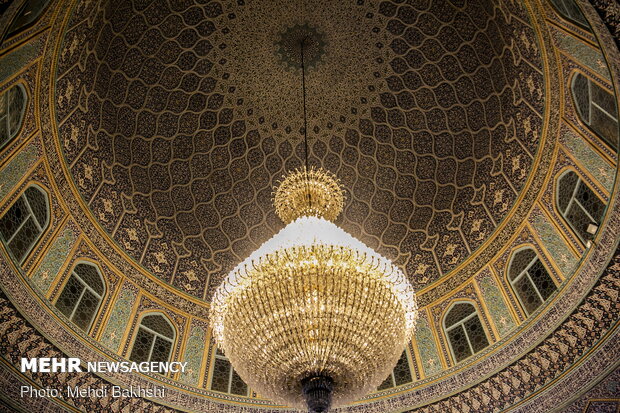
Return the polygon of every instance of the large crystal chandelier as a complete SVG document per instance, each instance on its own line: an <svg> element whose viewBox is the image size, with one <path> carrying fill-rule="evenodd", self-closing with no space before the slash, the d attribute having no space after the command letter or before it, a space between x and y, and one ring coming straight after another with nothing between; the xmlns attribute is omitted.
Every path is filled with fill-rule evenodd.
<svg viewBox="0 0 620 413"><path fill-rule="evenodd" d="M342 211L344 203L343 190L336 177L323 169L308 169L306 151L306 166L289 174L277 187L274 198L276 212L286 226L230 272L214 294L211 309L211 321L216 341L242 379L262 396L296 408L307 408L312 412L325 412L332 406L339 406L356 400L378 387L394 368L413 332L417 314L414 290L399 268L333 223ZM301 43L303 71L303 42Z"/></svg>

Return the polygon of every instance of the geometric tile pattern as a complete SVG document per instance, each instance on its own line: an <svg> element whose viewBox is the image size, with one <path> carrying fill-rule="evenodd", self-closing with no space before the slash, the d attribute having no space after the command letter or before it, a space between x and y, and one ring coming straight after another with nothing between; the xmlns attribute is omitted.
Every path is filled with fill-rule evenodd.
<svg viewBox="0 0 620 413"><path fill-rule="evenodd" d="M483 407L485 411L499 411L513 405L524 397L533 393L568 369L594 344L618 321L620 314L620 306L618 302L618 292L620 288L620 251L618 249L607 270L580 305L561 325L534 349L500 372L479 384L459 394L417 410L421 412L437 412L455 410L465 412L474 412ZM576 394L581 389L575 388Z"/></svg>
<svg viewBox="0 0 620 413"><path fill-rule="evenodd" d="M299 78L276 56L278 36L304 19L292 0L279 2L186 2L180 3L127 1L120 7L106 7L104 1L86 16L76 11L60 52L55 101L62 149L74 182L98 222L127 253L159 278L194 296L208 298L224 275L282 227L271 205L272 184L286 171L301 165L305 152L300 136ZM308 73L310 164L332 170L347 187L347 201L338 225L402 266L417 286L439 279L472 254L506 216L525 183L537 149L544 110L542 64L533 29L521 19L510 19L504 5L473 1L415 2L409 5L394 1L351 4L338 14L334 1L312 0L312 26L324 34L326 55ZM265 19L276 31L250 47L259 51L273 78L282 80L282 86L266 93L262 75L239 37L258 19ZM345 81L330 87L340 54L354 52L347 62L366 62L341 68ZM353 25L359 33L357 45L343 30ZM342 24L322 27L319 22L335 20ZM241 64L245 79L236 74Z"/></svg>
<svg viewBox="0 0 620 413"><path fill-rule="evenodd" d="M373 198L381 190L394 193L396 186L382 179L380 171L392 168L395 177L400 177L403 170L396 164L385 163L376 156L380 152L375 148L372 156L361 153L361 143L356 146L350 136L357 133L362 141L363 137L377 139L376 126L386 126L390 131L393 142L374 142L392 147L397 155L403 151L410 154L413 167L412 177L419 178L418 161L427 154L438 162L442 160L434 146L430 154L420 153L415 148L408 151L398 148L394 139L398 130L389 120L389 114L400 111L406 116L411 112L401 108L397 97L401 90L393 90L386 80L392 77L399 78L403 75L396 70L393 64L401 57L409 64L405 57L410 53L401 54L392 46L396 38L407 39L392 32L395 20L405 21L401 10L409 6L419 14L414 26L424 32L424 25L418 25L422 15L431 14L439 21L441 27L438 31L445 30L442 19L451 19L450 15L437 14L428 2L414 1L407 5L395 1L397 14L393 14L394 7L388 2L366 3L361 0L356 3L363 18L377 23L366 35L364 41L374 38L379 39L369 52L377 63L377 72L369 74L378 80L367 81L360 90L355 90L360 95L348 96L346 111L336 113L336 119L331 124L326 120L311 119L310 126L315 139L310 148L311 163L315 165L322 164L352 182L346 211L339 224L385 254L403 264L413 262L412 255L403 254L403 243L385 237L392 232L393 217L399 213L395 207L384 209L374 204ZM96 67L93 73L97 74L100 66L111 63L104 59L96 59L97 53L102 53L100 41L107 42L114 38L113 34L123 32L126 28L112 27L106 32L100 13L113 13L112 9L84 16L83 12L85 2L80 2L76 8L76 18L69 27L60 59L58 86L59 93L54 99L59 110L60 142L77 186L84 192L92 180L102 176L97 192L106 184L118 192L114 202L102 205L98 210L90 205L100 223L105 223L107 209L122 207L122 212L113 229L108 231L125 251L132 251L132 238L129 234L117 235L132 225L138 228L146 221L142 221L141 212L135 208L133 196L121 186L134 181L121 182L116 180L112 169L118 170L120 165L114 165L114 151L111 158L103 157L96 162L93 171L86 168L90 159L84 153L99 151L98 137L105 146L107 136L112 142L118 133L119 116L112 120L104 110L95 111L92 119L90 112L91 106L97 109L97 99L104 103L107 98L95 95L83 74ZM566 371L577 362L587 346L595 345L601 337L601 331L609 328L617 323L618 309L617 300L619 263L617 256L610 268L595 287L562 326L558 327L553 333L523 357L515 355L514 362L495 374L470 388L440 402L427 406L429 411L478 411L488 405L490 409L502 410L524 399L518 391L524 387L526 396L559 378L559 372ZM256 102L252 106L248 95L240 94L241 87L234 89L238 80L228 69L231 65L222 57L228 53L225 49L237 46L233 39L235 22L243 22L243 15L232 11L232 2L221 1L222 11L213 21L219 28L214 32L212 52L209 57L214 64L211 74L216 81L215 92L224 96L223 108L232 108L234 119L244 122L248 132L243 135L243 139L253 136L250 132L255 131L254 137L260 142L254 149L260 159L257 164L249 165L250 156L231 159L231 163L242 159L248 162L249 170L255 171L263 168L271 179L277 177L282 171L298 164L303 156L303 149L294 135L299 131L299 124L292 120L289 124L284 123L274 114L271 118L260 116ZM513 71L503 68L507 80L512 76L519 81L510 85L515 101L515 119L521 121L519 125L514 124L514 136L530 155L534 153L537 135L540 131L539 115L542 111L542 98L538 93L542 90L538 82L541 76L535 69L541 66L529 24L505 12L505 8L518 7L519 2L512 1L485 8L488 16L494 14L495 23L508 23L514 43L508 45L503 53L512 54ZM37 332L15 309L2 294L0 298L0 338L3 354L12 355L11 362L16 362L15 357L25 351L32 355L60 355L59 350ZM175 248L172 275L167 281L195 295L208 294L209 286L206 282L193 289L196 274L177 272L192 258L194 253L182 255ZM87 411L118 411L136 409L140 411L168 411L146 400L134 400L112 404L104 400L94 404L92 400L79 400L70 402ZM245 229L255 237L250 242L257 243L267 233L277 230L279 224L267 208L268 203L257 202L257 193L269 186L265 184L254 190L252 205L259 205L263 219L260 223ZM444 252L443 247L429 236L428 226L423 230L411 229L410 220L404 225L406 233L419 231L438 248L431 250L433 260L425 261L425 257L418 257L416 262L429 262L429 280L433 280L449 271L449 267L444 268L445 263L438 258ZM364 157L376 158L376 167L371 176L379 183L371 195L360 198L354 184L364 178L362 166ZM349 211L355 201L366 206L368 212L364 217L369 217L372 213L388 215L389 225L379 234L372 232L373 226L368 224L370 219L365 218L360 221ZM87 376L78 377L74 375L58 376L59 382L53 382L52 378L36 375L35 381L42 379L41 385L64 386L68 382L95 387L103 382L100 378ZM406 398L407 393L393 398L351 409L353 411L384 412L397 405L401 397ZM464 220L460 222L452 220L442 233L458 232L466 246L475 245L475 238L463 231ZM498 152L502 157L490 157L494 165L490 176L507 175L506 162L508 151ZM227 251L232 251L234 258L238 258L238 252L231 246L234 241L227 233L227 240L231 245L222 250L213 262L226 266ZM455 0L445 4L463 7L461 11L475 23L476 13L471 11L470 6L475 10L476 6L462 1ZM183 5L171 3L163 6L175 8L170 14L180 16L185 25L187 7L194 8L190 2ZM447 108L443 107L431 83L432 79L420 73L424 87L432 88L439 106L433 109L446 112ZM161 263L157 258L154 265L139 259L146 268L157 274L166 265L164 256ZM348 146L362 154L352 162L346 163L342 155ZM605 409L611 400L590 399L589 407ZM222 405L220 411L252 411L252 408ZM433 199L431 223L439 213L447 212L451 214L455 211L437 210ZM290 20L277 30L279 34L287 27L305 22ZM386 112L385 120L377 121L374 116L379 109ZM491 217L493 213L483 201L472 206L484 206L484 213ZM396 106L390 106L383 101L389 98L390 94L396 99ZM217 127L211 131L215 140L216 131L226 124L217 119ZM250 10L249 2L238 1L240 9ZM146 4L136 2L136 7L141 13L145 13ZM142 107L135 109L137 116L149 116ZM80 153L74 153L72 160L66 154L78 147L82 148ZM91 129L104 120L110 123L104 128ZM445 83L454 88L453 83L442 76L439 84ZM332 142L344 141L340 149L331 147ZM47 311L41 307L30 305L26 311L34 310ZM425 39L436 40L445 47L438 34ZM513 182L508 178L510 184L515 184L514 193L519 193L518 180ZM186 237L179 241L174 241L169 245L184 245ZM490 186L482 184L483 200ZM157 234L153 237L148 233L148 242L166 234ZM539 383L535 386L530 383L532 377L540 378ZM329 47L339 43L332 38L327 45L329 54ZM315 75L323 67L322 62L313 69ZM362 126L372 124L372 135ZM466 130L471 130L470 120L466 115L464 119L468 124ZM158 216L152 224L156 228L162 217ZM197 264L209 269L208 260ZM217 280L219 270L215 270L211 281ZM464 186L476 188L477 183L473 181ZM0 377L6 382L7 372L1 372ZM168 111L150 113L160 117ZM529 133L523 133L533 124L535 128ZM416 206L418 202L414 195L410 200ZM43 401L37 409L45 412ZM548 402L547 398L541 397L534 402L543 401ZM110 80L109 84L115 88L119 85ZM228 191L236 197L240 191ZM106 128L113 124L113 134ZM197 7L206 10L204 5L196 3ZM475 44L478 40L474 37L469 45ZM155 88L159 85L144 85L148 88ZM129 80L142 80L140 75ZM415 89L402 89L412 94ZM228 148L227 143L215 145ZM209 239L205 239L205 244L210 248ZM118 108L128 108L123 102ZM124 220L127 216L138 221ZM481 161L472 156L473 163ZM529 119L532 123L526 124L523 119ZM425 110L424 114L424 122L428 121ZM466 105L453 106L466 109ZM532 110L524 116L522 111ZM195 364L199 365L201 360L195 359ZM446 379L446 383L459 384ZM366 79L361 74L357 80ZM491 360L496 356L491 355L486 361ZM465 72L464 77L474 76ZM347 175L347 168L354 170ZM415 209L410 218L416 217ZM574 388L575 395L581 389ZM148 256L146 247L143 255ZM476 242L482 242L484 235ZM616 272L610 279L610 272ZM158 122L151 126L156 129ZM441 72L446 67L438 67ZM436 166L434 173L440 172ZM6 396L4 387L2 398ZM267 200L266 192L262 197ZM456 51L450 51L454 57ZM50 131L43 126L44 131ZM220 226L225 220L220 220ZM408 267L409 274L412 268ZM410 47L417 50L421 48Z"/></svg>
<svg viewBox="0 0 620 413"><path fill-rule="evenodd" d="M499 372L463 391L439 401L411 411L428 413L452 411L459 412L500 411L514 405L524 398L545 387L577 362L585 352L598 342L620 319L620 306L617 301L620 288L620 248L605 271L589 293L560 327L553 332L533 349ZM26 321L2 292L0 292L0 350L9 363L18 365L22 356L35 357L62 357L62 353ZM140 411L169 412L173 410L145 399L127 398L81 398L69 398L72 405L87 411L101 411L120 412L132 409ZM62 389L68 385L89 388L110 387L109 383L89 373L68 373L64 374L26 373L39 386ZM390 411L398 407L398 399L406 394L383 401L350 407L341 411L375 413ZM249 407L240 407L222 404L217 411L260 411ZM595 402L594 406L608 407ZM581 389L575 388L574 393L579 393Z"/></svg>
<svg viewBox="0 0 620 413"><path fill-rule="evenodd" d="M598 411L594 409L603 407L600 411L613 406L617 410L610 410L615 413L620 409L620 369L617 369L602 380L595 386L569 405L564 411L564 413L580 413Z"/></svg>

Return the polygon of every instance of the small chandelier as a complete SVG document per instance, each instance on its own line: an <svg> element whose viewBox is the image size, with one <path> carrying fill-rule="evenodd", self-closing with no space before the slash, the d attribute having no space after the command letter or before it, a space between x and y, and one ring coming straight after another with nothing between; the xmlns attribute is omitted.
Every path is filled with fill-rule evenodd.
<svg viewBox="0 0 620 413"><path fill-rule="evenodd" d="M277 186L274 197L275 210L286 226L230 272L215 292L211 307L211 321L216 341L242 379L262 396L295 408L306 408L311 412L325 412L332 406L340 406L358 399L377 388L393 369L412 335L417 317L417 307L413 288L399 268L333 223L342 211L344 203L343 189L335 176L324 170L307 167L307 138L306 134L306 166L292 172ZM305 113L305 78L302 41L301 47Z"/></svg>

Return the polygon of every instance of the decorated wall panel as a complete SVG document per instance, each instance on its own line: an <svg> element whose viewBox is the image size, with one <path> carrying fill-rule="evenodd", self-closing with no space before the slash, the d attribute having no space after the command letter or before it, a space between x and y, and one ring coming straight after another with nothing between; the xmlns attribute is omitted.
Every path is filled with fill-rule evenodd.
<svg viewBox="0 0 620 413"><path fill-rule="evenodd" d="M74 268L80 262L84 262L91 263L97 267L105 283L105 294L102 298L100 307L93 322L90 332L91 335L97 336L102 325L103 321L113 304L113 300L121 283L122 279L98 253L84 239L80 239L76 244L74 248L69 255L70 258L65 267L64 271L58 271L53 290L47 294L49 300L53 303L57 301L61 291Z"/></svg>
<svg viewBox="0 0 620 413"><path fill-rule="evenodd" d="M59 232L57 236L52 242L51 246L37 268L33 272L31 276L31 280L38 288L42 294L47 295L50 287L60 273L62 267L67 265L66 263L77 240L78 230L73 223L69 221L65 225Z"/></svg>
<svg viewBox="0 0 620 413"><path fill-rule="evenodd" d="M562 73L564 80L563 85L565 92L563 98L563 119L580 135L598 150L604 156L609 159L615 164L617 161L617 149L612 148L587 125L582 122L575 106L576 102L572 92L572 83L573 79L577 74L581 74L591 81L593 81L600 87L609 93L613 95L614 91L610 83L595 72L584 66L582 66L567 57L562 57ZM603 61L599 62L604 65Z"/></svg>
<svg viewBox="0 0 620 413"><path fill-rule="evenodd" d="M444 318L453 304L462 302L472 304L479 318L489 343L494 343L497 339L495 328L491 323L488 315L484 309L481 299L477 292L473 283L465 286L458 292L430 308L430 313L436 336L438 337L442 354L448 366L452 366L456 364L452 355L450 347L444 326ZM474 353L470 358L474 359L477 357Z"/></svg>
<svg viewBox="0 0 620 413"><path fill-rule="evenodd" d="M113 304L107 319L103 332L100 337L101 343L116 353L120 349L125 332L135 310L135 304L137 300L138 290L132 282L124 281L120 288L120 291Z"/></svg>
<svg viewBox="0 0 620 413"><path fill-rule="evenodd" d="M560 140L569 154L579 163L583 166L587 173L593 177L606 192L612 192L615 178L615 167L597 151L588 142L578 135L573 129L563 125L560 135Z"/></svg>
<svg viewBox="0 0 620 413"><path fill-rule="evenodd" d="M560 51L568 57L598 74L600 76L609 81L610 79L610 73L604 61L604 57L598 48L589 42L584 42L573 35L559 29L553 29L552 32L553 37Z"/></svg>
<svg viewBox="0 0 620 413"><path fill-rule="evenodd" d="M182 382L194 386L199 386L207 347L209 342L208 337L208 325L200 320L192 319L191 326L186 341L183 361L188 362L185 373L180 374L179 379Z"/></svg>
<svg viewBox="0 0 620 413"><path fill-rule="evenodd" d="M319 138L311 147L311 161L336 170L350 190L346 214L338 223L397 261L417 283L423 305L410 355L413 382L371 395L345 411L382 413L419 407L422 412L499 410L527 404L527 397L544 388L553 393L554 381L562 374L569 376L596 357L607 360L618 351L605 347L604 336L617 320L617 263L612 263L594 289L588 290L611 254L610 235L586 248L559 214L554 199L557 177L567 169L574 170L605 203L614 204L617 154L579 120L570 93L571 76L582 73L610 92L619 71L609 67L592 31L565 21L547 1L511 1L460 14L434 9L407 9L397 1L376 4L357 3L349 8L361 21L378 21L370 33L383 33L384 42L371 52L381 67L368 81L357 73L365 94L340 117L311 125ZM135 81L125 94L122 62L106 61L105 50L90 37L99 32L141 68L144 59L128 49L140 49L138 38L120 41L121 20L105 23L95 2L78 2L69 17L58 1L31 27L0 44L0 92L20 81L30 97L21 134L0 151L0 214L34 181L50 191L52 223L21 269L9 262L2 248L3 287L17 298L33 285L39 294L18 311L3 292L0 296L0 345L14 365L23 347L32 355L87 355L107 359L127 359L142 315L154 312L166 313L177 329L171 359L188 362L186 373L169 377L132 377L136 382L169 386L171 404L194 411L272 411L270 402L251 394L246 397L209 392L214 352L208 325L208 300L212 287L243 253L279 228L269 207L271 185L283 170L299 164L301 143L293 136L300 125L271 121L251 102L235 95L252 84L247 78L235 91L226 50L231 44L229 32L245 21L230 2L211 2L208 18L215 22L207 37L213 42L202 64L210 65L204 105L215 116L213 128L191 140L176 137L204 127L192 105L182 99L190 83L171 87L169 104L188 109L183 117L161 110L156 121L142 109L157 104L156 72L148 74L150 101L138 102ZM67 327L52 307L74 264L82 258L97 264L110 284L89 338ZM524 245L535 250L559 289L528 319L505 276L511 254ZM455 299L474 303L489 340L489 348L455 366L441 325L442 316ZM71 400L76 407L87 409L169 411L168 407L146 400L99 401ZM138 188L145 155L177 183L148 192ZM450 41L450 25L458 21L459 36L478 46L488 44L498 55L491 59ZM120 140L148 127L153 124L162 136L143 148ZM109 385L103 377L55 379L34 374L37 385L64 386L69 380ZM580 408L604 409L616 402L594 393ZM472 65L471 86L464 75L449 72L449 62ZM195 179L198 165L212 168L214 184ZM176 43L186 41L158 23L150 35L167 32ZM56 39L67 29L58 49L44 47L49 37ZM195 242L195 229L208 226L210 236ZM501 149L488 143L496 137L513 137ZM458 140L460 132L475 131L471 145ZM421 71L419 86L406 86L415 71ZM155 17L147 7L134 24ZM604 224L619 226L617 210ZM167 194L167 201L151 205L160 192ZM178 126L175 133L166 128L165 118ZM432 35L414 48L416 36ZM35 326L20 317L21 310L34 320ZM64 346L61 350L51 345L45 335ZM178 204L195 196L195 205ZM500 114L495 107L516 106ZM255 2L243 10L266 7ZM542 395L541 400L549 404L554 396ZM505 46L492 39L511 39ZM486 88L475 82L491 79ZM425 55L416 61L416 47ZM413 22L429 23L406 29ZM178 18L183 10L169 10ZM208 69L198 65L191 73Z"/></svg>
<svg viewBox="0 0 620 413"><path fill-rule="evenodd" d="M481 292L483 301L499 333L500 337L502 337L509 333L517 325L510 311L505 299L497 282L492 273L489 269L485 269L480 274L476 276L476 281Z"/></svg>
<svg viewBox="0 0 620 413"><path fill-rule="evenodd" d="M2 181L0 184L0 199L4 199L20 182L33 167L41 155L41 146L35 141L28 144L17 153L14 157L10 159L1 167L0 172L2 175Z"/></svg>
<svg viewBox="0 0 620 413"><path fill-rule="evenodd" d="M4 215L7 210L18 200L30 185L35 185L45 193L49 209L48 223L34 245L28 252L27 256L23 259L21 265L25 272L29 272L36 262L41 259L59 227L66 218L66 212L52 188L45 162L39 161L32 170L28 171L27 175L21 179L19 186L15 187L13 192L8 196L0 207L0 215Z"/></svg>
<svg viewBox="0 0 620 413"><path fill-rule="evenodd" d="M554 225L550 220L549 216L539 208L535 208L530 216L529 221L538 238L545 247L546 250L553 259L555 263L561 272L563 277L569 276L575 268L578 262L578 252L573 248L570 245L564 237L562 230Z"/></svg>
<svg viewBox="0 0 620 413"><path fill-rule="evenodd" d="M434 335L428 320L428 313L425 311L421 311L416 328L415 339L415 345L419 353L425 377L431 376L437 373L443 369L443 362L437 347L437 341Z"/></svg>

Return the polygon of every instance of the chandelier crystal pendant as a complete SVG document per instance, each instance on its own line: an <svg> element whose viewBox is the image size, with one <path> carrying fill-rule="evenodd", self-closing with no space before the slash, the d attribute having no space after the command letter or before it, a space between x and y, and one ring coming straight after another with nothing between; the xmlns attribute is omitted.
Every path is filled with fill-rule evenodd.
<svg viewBox="0 0 620 413"><path fill-rule="evenodd" d="M356 400L377 388L393 369L412 335L417 317L417 307L413 288L401 270L392 263L334 224L344 205L343 189L335 176L325 170L308 168L306 135L306 166L291 173L277 186L274 198L275 210L286 226L230 272L215 292L210 309L211 323L216 341L242 379L260 395L292 407L306 408L311 412L326 412L332 406L340 406ZM305 113L305 77L302 40L301 47Z"/></svg>
<svg viewBox="0 0 620 413"><path fill-rule="evenodd" d="M288 225L231 271L214 295L211 311L212 324L216 341L242 379L261 395L300 409L306 405L313 412L327 411L332 397L335 407L353 401L377 388L394 367L411 337L417 314L414 290L400 269L331 222L343 209L343 193L335 178L323 170L308 170L304 168L289 175L279 186L275 194L276 213Z"/></svg>

